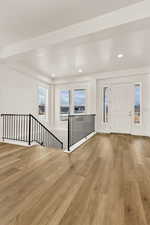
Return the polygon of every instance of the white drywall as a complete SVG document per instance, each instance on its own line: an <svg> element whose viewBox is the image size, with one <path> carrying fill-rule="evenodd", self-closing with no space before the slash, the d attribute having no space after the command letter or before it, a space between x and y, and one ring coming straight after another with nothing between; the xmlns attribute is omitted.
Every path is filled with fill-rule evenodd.
<svg viewBox="0 0 150 225"><path fill-rule="evenodd" d="M0 114L3 113L11 113L28 114L30 113L36 116L37 116L37 109L38 111L37 104L37 88L41 83L35 79L25 74L16 71L7 66L8 65L1 64L0 67ZM0 117L0 139L2 136L2 120Z"/></svg>

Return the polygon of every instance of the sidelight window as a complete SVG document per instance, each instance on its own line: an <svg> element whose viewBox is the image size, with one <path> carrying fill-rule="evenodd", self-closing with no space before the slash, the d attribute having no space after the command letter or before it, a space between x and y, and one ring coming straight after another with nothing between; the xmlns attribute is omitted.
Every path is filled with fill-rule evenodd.
<svg viewBox="0 0 150 225"><path fill-rule="evenodd" d="M108 123L109 121L109 88L108 87L104 87L103 90L103 121L104 123Z"/></svg>
<svg viewBox="0 0 150 225"><path fill-rule="evenodd" d="M135 84L134 87L135 98L133 99L135 99L134 102L134 123L136 124L140 124L141 122L141 84Z"/></svg>

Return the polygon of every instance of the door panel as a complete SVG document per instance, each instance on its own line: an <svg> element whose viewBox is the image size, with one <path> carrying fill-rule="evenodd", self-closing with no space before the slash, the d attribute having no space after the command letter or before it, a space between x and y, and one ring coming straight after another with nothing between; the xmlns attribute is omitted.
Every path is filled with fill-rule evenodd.
<svg viewBox="0 0 150 225"><path fill-rule="evenodd" d="M133 98L132 85L130 84L120 84L118 85L113 85L111 91L111 128L112 132L123 133L129 133L131 132L132 114L132 106Z"/></svg>

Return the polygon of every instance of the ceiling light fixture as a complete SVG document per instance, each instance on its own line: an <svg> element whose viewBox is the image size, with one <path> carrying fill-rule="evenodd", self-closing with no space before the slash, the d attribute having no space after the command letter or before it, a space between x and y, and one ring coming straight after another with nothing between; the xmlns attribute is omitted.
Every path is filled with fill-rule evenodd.
<svg viewBox="0 0 150 225"><path fill-rule="evenodd" d="M122 54L118 54L117 57L119 58L123 58L125 56Z"/></svg>
<svg viewBox="0 0 150 225"><path fill-rule="evenodd" d="M55 76L54 72L53 74L52 72L51 77L54 78Z"/></svg>
<svg viewBox="0 0 150 225"><path fill-rule="evenodd" d="M82 69L79 69L78 72L81 73L83 72Z"/></svg>

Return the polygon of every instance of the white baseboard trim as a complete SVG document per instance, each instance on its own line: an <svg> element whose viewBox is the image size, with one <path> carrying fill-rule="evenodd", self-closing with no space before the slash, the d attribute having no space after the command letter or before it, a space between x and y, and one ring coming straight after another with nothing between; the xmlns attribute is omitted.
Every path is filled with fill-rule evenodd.
<svg viewBox="0 0 150 225"><path fill-rule="evenodd" d="M133 131L129 134L136 136L143 136L150 137L150 132L137 131ZM104 130L106 131L102 130L98 130L97 133L100 134L109 134L114 133L118 134L116 132L110 131L106 130L108 131ZM124 134L123 132L122 134Z"/></svg>
<svg viewBox="0 0 150 225"><path fill-rule="evenodd" d="M36 145L38 145L38 143L34 142L30 143L32 144L30 145L29 146L27 142L12 140L6 139L3 141L1 141L1 142L9 144L20 145L21 146L30 147Z"/></svg>
<svg viewBox="0 0 150 225"><path fill-rule="evenodd" d="M72 146L70 147L70 151L67 150L69 149L65 149L64 152L66 153L70 153L77 149L77 148L88 140L97 133L95 132L92 133L78 142Z"/></svg>
<svg viewBox="0 0 150 225"><path fill-rule="evenodd" d="M112 132L109 130L98 130L97 133L102 134L110 134Z"/></svg>
<svg viewBox="0 0 150 225"><path fill-rule="evenodd" d="M140 132L142 133L131 133L131 135L137 136L141 136L150 137L150 134L149 134L145 132Z"/></svg>

